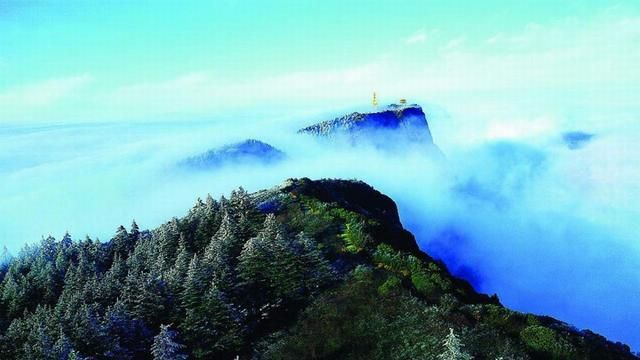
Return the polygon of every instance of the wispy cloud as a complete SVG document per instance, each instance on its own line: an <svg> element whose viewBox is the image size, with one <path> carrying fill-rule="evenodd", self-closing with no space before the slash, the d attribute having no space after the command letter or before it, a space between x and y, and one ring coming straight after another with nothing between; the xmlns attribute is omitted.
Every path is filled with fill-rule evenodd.
<svg viewBox="0 0 640 360"><path fill-rule="evenodd" d="M629 89L640 83L640 72L635 64L640 63L640 53L631 51L640 33L640 18L600 17L588 22L572 19L542 26L535 24L524 26L521 31L510 34L497 34L489 39L476 41L465 37L452 38L430 57L420 55L414 47L408 46L382 58L374 59L368 63L348 65L341 68L285 73L244 81L222 81L212 72L207 71L182 75L162 81L127 85L119 88L109 94L109 99L125 109L138 109L141 114L147 111L181 112L186 111L204 112L216 109L273 104L287 104L291 106L313 106L321 104L340 106L351 101L357 101L373 90L377 90L384 96L407 96L412 98L443 102L444 97L452 94L459 96L473 92L479 94L491 92L526 92L531 95L521 94L521 100L533 95L538 98L551 88L567 94L566 101L579 90L597 102L598 96L593 91L605 92L609 98L615 97L619 105L633 103L634 91L620 90L618 94L605 89ZM406 44L416 44L427 40L429 36L424 29L405 39ZM418 60L410 63L409 58ZM586 98L580 101L591 102Z"/></svg>
<svg viewBox="0 0 640 360"><path fill-rule="evenodd" d="M463 37L457 37L453 39L452 39L446 43L444 47L441 49L444 51L450 51L456 49L460 47L464 44L465 38Z"/></svg>
<svg viewBox="0 0 640 360"><path fill-rule="evenodd" d="M464 103L479 102L482 94L506 92L511 96L520 90L519 101L548 95L548 88L568 95L580 92L589 98L578 100L589 106L598 102L600 92L614 100L617 106L638 102L640 75L636 64L640 62L640 53L633 51L640 36L640 18L626 15L607 15L591 19L570 19L542 25L531 24L509 34L497 33L478 40L468 36L456 37L440 42L435 33L422 29L401 40L401 46L433 41L434 48L423 46L402 46L369 61L324 69L298 70L287 73L263 73L251 78L232 78L218 75L215 69L203 68L152 80L141 78L130 82L104 86L87 86L92 80L88 75L55 78L41 82L0 90L0 111L21 118L41 117L51 121L54 115L59 119L68 119L71 112L84 121L93 120L153 118L163 114L210 115L223 111L271 106L337 108L355 102L362 104L369 93L374 90L393 99L398 96L441 103L450 106L447 102L450 96L468 96ZM41 111L63 101L68 107L60 106L55 111ZM563 96L563 102L569 101L569 96Z"/></svg>
<svg viewBox="0 0 640 360"><path fill-rule="evenodd" d="M200 114L228 110L235 107L252 107L268 105L287 104L293 108L297 106L308 105L311 98L316 102L339 101L353 101L355 96L369 94L379 82L380 74L384 74L384 62L373 62L359 66L319 71L304 71L280 74L260 79L237 82L223 81L213 73L205 71L183 74L167 80L129 84L119 87L100 97L99 102L100 106L109 109L125 110L132 117L159 114L183 113L190 114Z"/></svg>
<svg viewBox="0 0 640 360"><path fill-rule="evenodd" d="M91 81L92 77L86 74L60 78L49 79L39 82L8 89L0 93L0 109L9 107L11 108L34 107L45 106L50 105L71 94Z"/></svg>
<svg viewBox="0 0 640 360"><path fill-rule="evenodd" d="M405 41L406 44L411 45L422 43L424 43L427 39L427 35L426 30L422 29L406 38Z"/></svg>

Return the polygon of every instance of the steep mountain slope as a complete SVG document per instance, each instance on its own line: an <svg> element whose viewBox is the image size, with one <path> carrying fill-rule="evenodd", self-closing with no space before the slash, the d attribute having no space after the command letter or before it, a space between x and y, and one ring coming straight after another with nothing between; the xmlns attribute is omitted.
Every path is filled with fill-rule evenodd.
<svg viewBox="0 0 640 360"><path fill-rule="evenodd" d="M286 156L282 151L268 144L258 140L252 139L248 139L243 141L223 146L222 147L210 150L202 154L184 160L181 164L188 167L198 169L214 169L225 165L236 164L253 164L257 163L270 164L283 160Z"/></svg>
<svg viewBox="0 0 640 360"><path fill-rule="evenodd" d="M112 240L104 244L88 240L73 243L68 235L61 240L45 239L39 247L26 250L0 272L0 359L152 359L152 352L156 358L233 359L375 359L434 359L443 354L460 360L470 355L478 359L636 359L625 345L612 343L589 331L579 331L557 320L514 312L502 307L497 298L476 293L467 282L452 277L443 265L419 250L412 235L401 226L394 201L360 181L292 179L278 187L250 194L239 188L228 198L199 200L184 218L174 219L152 231L140 231L135 223L129 232L121 226Z"/></svg>
<svg viewBox="0 0 640 360"><path fill-rule="evenodd" d="M429 147L435 147L426 117L421 107L415 104L409 105L402 105L392 104L379 111L362 113L356 112L331 120L318 123L299 130L300 133L330 138L342 138L354 144L369 143L381 148L390 149L395 149L417 144Z"/></svg>

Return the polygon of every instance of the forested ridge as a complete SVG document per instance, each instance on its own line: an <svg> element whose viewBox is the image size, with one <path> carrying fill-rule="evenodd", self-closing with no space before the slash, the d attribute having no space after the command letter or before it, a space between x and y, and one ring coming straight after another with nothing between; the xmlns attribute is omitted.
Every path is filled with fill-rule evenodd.
<svg viewBox="0 0 640 360"><path fill-rule="evenodd" d="M47 236L36 246L28 246L0 270L0 359L323 359L583 359L637 359L624 344L613 343L589 331L580 331L554 319L515 312L502 307L497 298L476 293L467 282L452 277L443 265L419 250L412 235L402 228L394 202L364 183L355 181L293 179L278 187L250 194L239 187L227 198L198 200L185 217L173 219L151 231L140 230L135 222L128 229L120 225L111 241L75 240L68 234L58 240Z"/></svg>

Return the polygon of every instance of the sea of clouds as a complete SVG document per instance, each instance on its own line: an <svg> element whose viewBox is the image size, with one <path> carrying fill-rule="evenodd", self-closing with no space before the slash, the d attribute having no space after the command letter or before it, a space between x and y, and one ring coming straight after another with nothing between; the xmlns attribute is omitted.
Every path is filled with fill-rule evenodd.
<svg viewBox="0 0 640 360"><path fill-rule="evenodd" d="M640 246L637 229L640 194L640 151L636 146L640 128L637 121L620 117L615 121L603 121L609 114L594 112L576 121L561 117L514 114L496 114L486 110L470 111L469 102L458 106L453 100L451 108L425 104L434 139L445 155L445 161L435 160L422 149L407 147L406 151L386 152L367 147L352 147L339 142L327 143L295 132L301 127L337 114L326 113L299 117L290 114L257 119L253 116L155 123L119 123L43 126L5 126L0 129L0 241L15 255L25 243L32 244L50 234L59 238L67 231L76 239L90 236L106 242L120 224L128 225L134 219L144 228L152 228L173 217L183 215L199 196L227 194L238 185L252 191L277 185L290 177L363 179L398 202L402 223L415 234L421 248L444 261L454 274L468 279L480 292L497 293L503 304L518 310L551 315L582 328L588 328L639 348L640 335L632 329L640 320L640 292ZM191 171L175 166L180 160L215 147L249 138L261 139L288 153L287 161L274 165L245 164L208 171ZM575 130L595 134L577 148L567 143L564 134Z"/></svg>

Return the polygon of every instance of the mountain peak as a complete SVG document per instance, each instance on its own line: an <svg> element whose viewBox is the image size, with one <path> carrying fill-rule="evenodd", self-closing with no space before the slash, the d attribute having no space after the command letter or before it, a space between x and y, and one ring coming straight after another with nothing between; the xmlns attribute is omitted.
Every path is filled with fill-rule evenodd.
<svg viewBox="0 0 640 360"><path fill-rule="evenodd" d="M192 168L206 169L215 168L228 164L234 164L259 163L268 164L275 163L284 159L286 155L281 151L271 145L255 139L247 139L242 141L222 146L184 160L182 164Z"/></svg>
<svg viewBox="0 0 640 360"><path fill-rule="evenodd" d="M369 112L355 112L309 126L299 130L298 132L323 137L345 137L352 143L369 142L378 147L388 147L408 142L429 145L434 145L428 122L421 106L414 104L407 105L401 104L392 104L380 109Z"/></svg>

